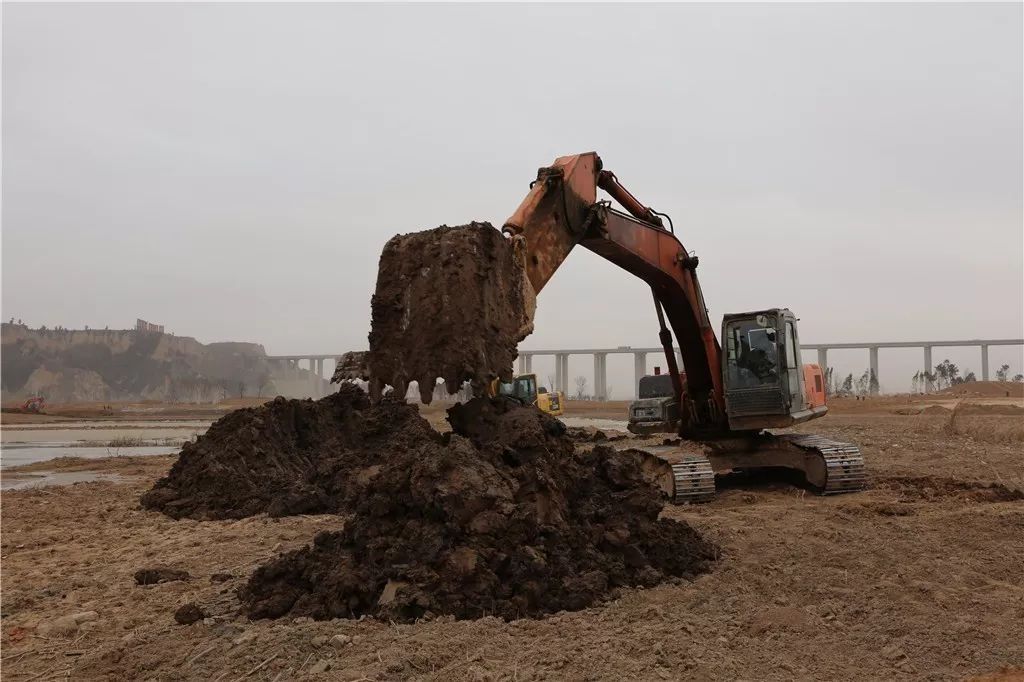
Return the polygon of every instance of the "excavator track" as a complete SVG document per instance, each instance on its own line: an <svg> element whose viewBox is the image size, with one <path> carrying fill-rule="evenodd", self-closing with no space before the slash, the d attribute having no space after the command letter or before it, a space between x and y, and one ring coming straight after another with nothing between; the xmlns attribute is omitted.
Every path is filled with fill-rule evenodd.
<svg viewBox="0 0 1024 682"><path fill-rule="evenodd" d="M857 445L836 441L817 435L788 434L777 437L806 452L814 452L824 460L825 470L825 485L819 487L819 493L825 495L859 491L867 486L867 477L864 460Z"/></svg>
<svg viewBox="0 0 1024 682"><path fill-rule="evenodd" d="M863 458L858 447L854 444L832 440L818 435L790 434L780 435L764 434L758 438L716 442L707 448L707 455L686 453L674 446L633 446L627 439L616 446L620 449L637 449L659 463L659 485L672 502L677 504L708 502L715 498L715 472L781 467L803 472L808 484L819 494L826 495L854 492L864 489L868 481Z"/></svg>
<svg viewBox="0 0 1024 682"><path fill-rule="evenodd" d="M712 500L715 495L715 476L710 460L703 456L695 455L686 457L680 461L671 465L674 486L672 499L675 504L704 502Z"/></svg>

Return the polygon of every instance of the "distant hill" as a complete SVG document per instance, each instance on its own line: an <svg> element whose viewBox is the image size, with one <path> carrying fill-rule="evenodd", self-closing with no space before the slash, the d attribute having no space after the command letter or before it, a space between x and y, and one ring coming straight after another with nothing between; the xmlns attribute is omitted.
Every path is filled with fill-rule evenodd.
<svg viewBox="0 0 1024 682"><path fill-rule="evenodd" d="M72 330L31 329L23 325L3 323L1 332L0 385L3 401L41 395L51 402L63 402L148 399L187 402L204 402L242 393L272 395L276 390L264 348L260 344L231 342L203 344L192 338L150 331L124 330Z"/></svg>

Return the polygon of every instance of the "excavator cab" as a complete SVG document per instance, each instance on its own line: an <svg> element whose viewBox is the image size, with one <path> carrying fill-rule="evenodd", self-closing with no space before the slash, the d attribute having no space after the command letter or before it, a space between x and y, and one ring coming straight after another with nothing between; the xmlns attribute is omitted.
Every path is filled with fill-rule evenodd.
<svg viewBox="0 0 1024 682"><path fill-rule="evenodd" d="M736 431L786 427L823 415L827 412L821 368L816 365L802 366L797 329L797 318L789 309L774 309L726 315L723 321L724 352L721 357L726 409L730 429Z"/></svg>

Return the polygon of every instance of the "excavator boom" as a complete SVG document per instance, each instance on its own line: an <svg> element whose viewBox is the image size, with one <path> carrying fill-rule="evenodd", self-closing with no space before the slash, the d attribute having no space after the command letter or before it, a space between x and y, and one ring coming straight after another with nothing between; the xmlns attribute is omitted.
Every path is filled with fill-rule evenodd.
<svg viewBox="0 0 1024 682"><path fill-rule="evenodd" d="M525 240L527 276L538 294L577 243L645 281L652 289L659 317L665 316L678 345L689 381L684 396L669 332L663 328L662 340L670 373L673 377L683 410L685 427L695 433L727 430L721 375L721 349L711 324L696 273L698 259L690 256L674 233L667 230L661 217L626 189L612 172L603 169L600 157L594 152L557 158L552 166L540 169L528 195L502 229L514 239ZM597 202L597 188L602 188L629 212L617 211L606 202Z"/></svg>

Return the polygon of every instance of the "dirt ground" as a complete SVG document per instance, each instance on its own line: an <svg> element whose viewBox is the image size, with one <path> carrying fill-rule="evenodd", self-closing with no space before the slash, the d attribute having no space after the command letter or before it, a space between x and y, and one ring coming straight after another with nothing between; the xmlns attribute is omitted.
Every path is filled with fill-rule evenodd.
<svg viewBox="0 0 1024 682"><path fill-rule="evenodd" d="M229 398L212 404L172 403L158 401L126 402L122 401L65 403L48 404L41 414L16 412L20 403L12 402L2 405L6 411L0 413L0 423L7 425L71 422L84 419L92 421L115 421L152 419L173 420L216 419L235 409L259 405L272 400L272 397Z"/></svg>
<svg viewBox="0 0 1024 682"><path fill-rule="evenodd" d="M141 510L138 496L169 469L174 456L57 462L61 469L85 468L119 474L119 480L2 493L2 661L4 679L421 680L816 679L961 679L1004 671L994 679L1014 679L1024 662L1024 503L1015 492L1024 489L1024 423L1014 414L895 413L907 400L836 401L831 415L798 429L860 443L873 478L870 491L822 499L779 479L720 478L717 500L700 506L667 506L664 516L684 520L722 548L716 567L694 581L626 591L614 600L589 609L532 620L434 620L406 625L375 621L246 620L233 593L255 567L282 552L308 544L317 531L338 529L344 520L327 515L196 522ZM132 576L139 569L161 566L186 570L192 579L138 587ZM200 605L210 616L192 625L176 625L172 613L187 601ZM625 406L606 403L579 412L594 417L622 418ZM441 411L433 406L425 411L435 424Z"/></svg>

